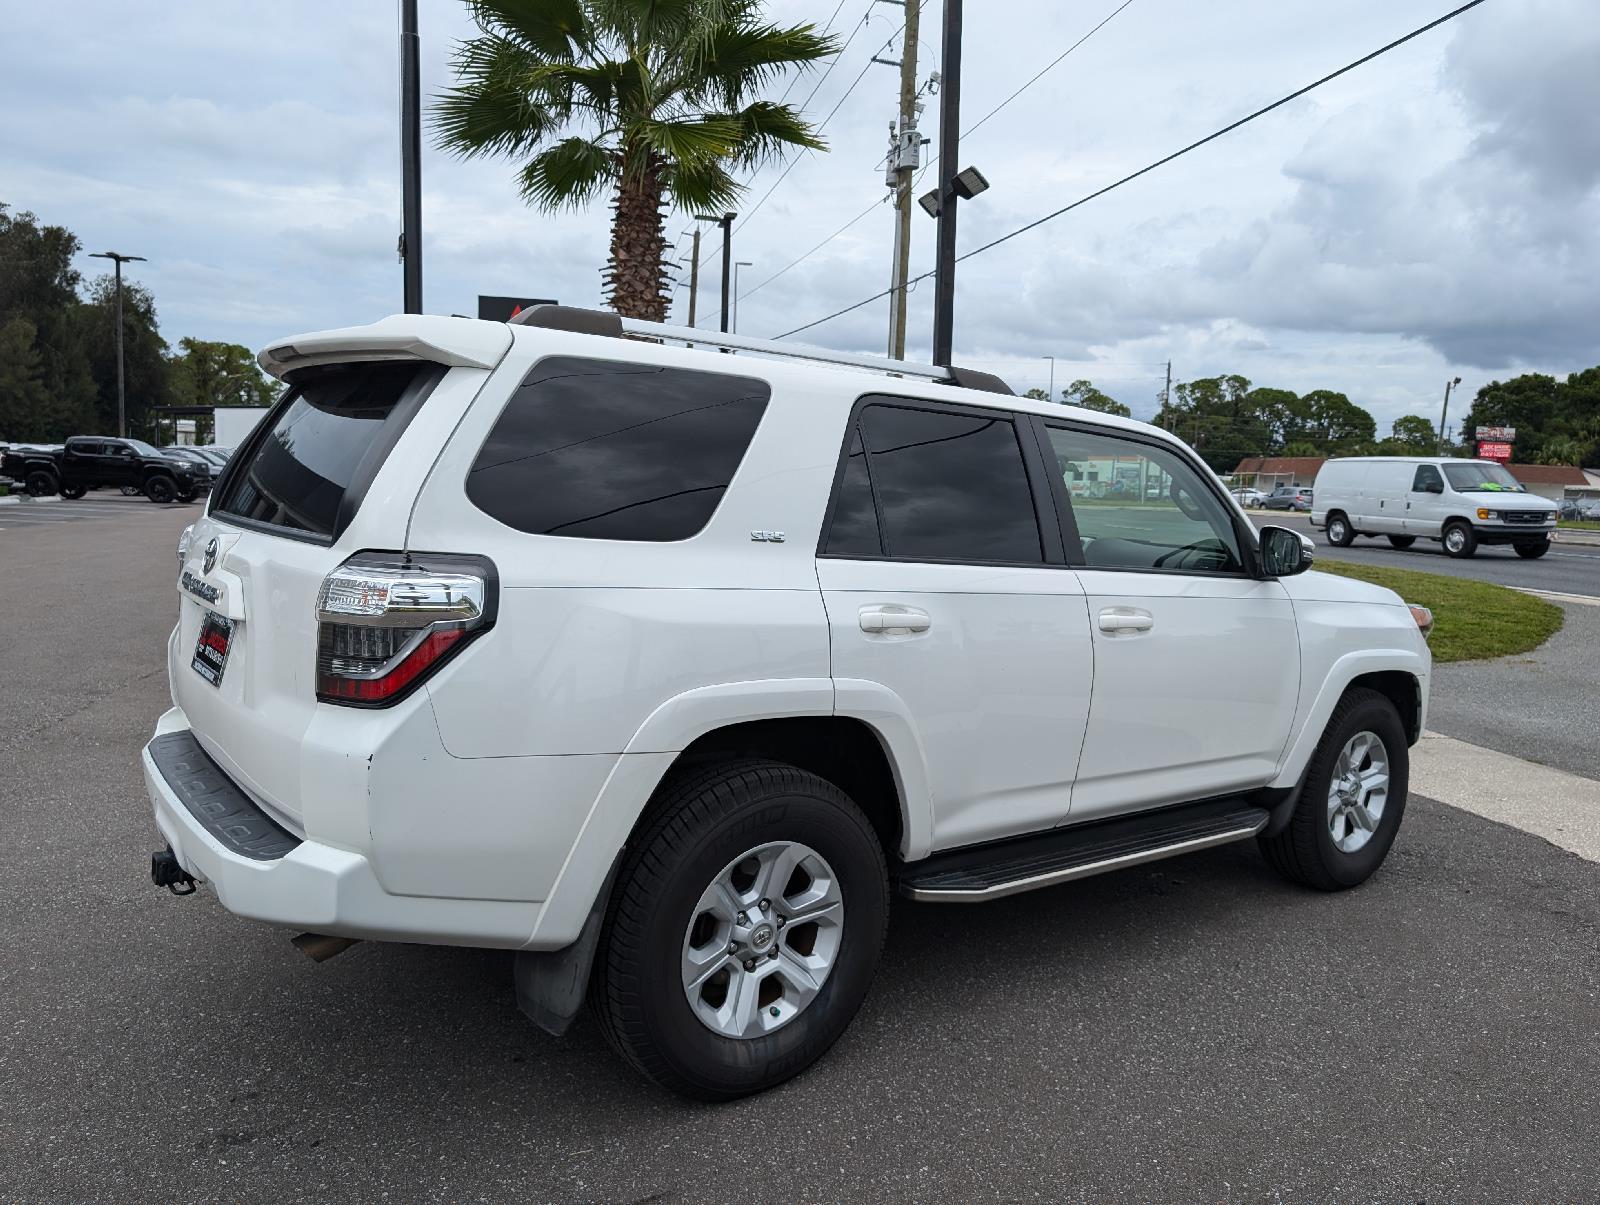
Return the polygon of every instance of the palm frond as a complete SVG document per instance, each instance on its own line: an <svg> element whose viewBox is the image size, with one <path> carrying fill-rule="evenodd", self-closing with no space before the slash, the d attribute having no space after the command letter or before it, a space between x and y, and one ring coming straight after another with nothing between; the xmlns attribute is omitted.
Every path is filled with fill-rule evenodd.
<svg viewBox="0 0 1600 1205"><path fill-rule="evenodd" d="M712 160L689 163L680 162L672 165L663 173L666 193L675 206L687 212L720 212L732 207L745 190L732 176L722 162Z"/></svg>
<svg viewBox="0 0 1600 1205"><path fill-rule="evenodd" d="M801 147L814 150L826 150L826 144L794 107L760 100L729 116L739 125L740 135L732 159L741 167L756 167L791 147Z"/></svg>
<svg viewBox="0 0 1600 1205"><path fill-rule="evenodd" d="M519 173L519 184L525 201L544 209L579 208L599 195L617 175L616 158L610 150L593 140L571 136L534 155Z"/></svg>
<svg viewBox="0 0 1600 1205"><path fill-rule="evenodd" d="M837 37L818 33L812 24L784 28L750 23L727 23L716 27L698 55L685 56L684 70L701 81L706 94L731 109L792 66L808 64L837 53L841 46Z"/></svg>
<svg viewBox="0 0 1600 1205"><path fill-rule="evenodd" d="M639 123L634 129L639 139L660 157L670 161L694 163L727 159L737 151L744 130L738 120L719 116L709 116L683 120L652 120Z"/></svg>
<svg viewBox="0 0 1600 1205"><path fill-rule="evenodd" d="M454 58L459 83L438 95L431 107L438 147L468 157L502 154L518 155L531 151L571 118L570 94L544 86L529 71L539 66L522 47L507 39L487 34L458 45Z"/></svg>
<svg viewBox="0 0 1600 1205"><path fill-rule="evenodd" d="M542 55L557 59L572 59L576 50L585 50L592 41L593 33L582 0L468 0L472 16L481 29L507 37Z"/></svg>

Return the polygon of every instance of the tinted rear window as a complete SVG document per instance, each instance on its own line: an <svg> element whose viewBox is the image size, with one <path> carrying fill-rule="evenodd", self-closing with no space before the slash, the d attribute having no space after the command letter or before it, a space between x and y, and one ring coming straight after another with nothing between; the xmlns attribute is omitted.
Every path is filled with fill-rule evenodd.
<svg viewBox="0 0 1600 1205"><path fill-rule="evenodd" d="M290 393L270 417L269 425L251 437L224 482L213 511L331 539L342 529L409 419L444 371L440 366L413 362L384 362L313 367L295 372Z"/></svg>
<svg viewBox="0 0 1600 1205"><path fill-rule="evenodd" d="M771 393L765 382L743 376L569 357L551 357L536 364L501 413L468 474L465 492L478 508L508 526L527 533L614 540L669 541L692 537L708 523L751 441Z"/></svg>

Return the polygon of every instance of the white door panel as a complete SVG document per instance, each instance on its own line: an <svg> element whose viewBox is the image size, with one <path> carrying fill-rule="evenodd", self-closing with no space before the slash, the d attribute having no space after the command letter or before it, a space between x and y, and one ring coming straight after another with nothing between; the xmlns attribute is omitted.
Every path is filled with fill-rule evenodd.
<svg viewBox="0 0 1600 1205"><path fill-rule="evenodd" d="M1093 663L1085 601L1077 576L1067 569L921 564L819 558L817 569L831 629L833 676L878 682L902 698L915 719L926 754L933 815L932 845L936 850L1050 827L1066 816L1090 701Z"/></svg>
<svg viewBox="0 0 1600 1205"><path fill-rule="evenodd" d="M1272 778L1290 731L1299 682L1299 653L1293 607L1280 583L1230 577L1126 572L1089 568L1077 569L1093 624L1095 687L1071 808L1072 822L1163 803L1190 800L1259 786Z"/></svg>

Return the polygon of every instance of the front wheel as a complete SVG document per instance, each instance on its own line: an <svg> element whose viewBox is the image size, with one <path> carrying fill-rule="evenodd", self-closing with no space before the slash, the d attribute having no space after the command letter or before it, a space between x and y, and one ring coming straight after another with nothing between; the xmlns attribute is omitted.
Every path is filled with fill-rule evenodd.
<svg viewBox="0 0 1600 1205"><path fill-rule="evenodd" d="M146 481L144 493L150 502L162 504L171 502L176 495L176 489L171 479L164 476L155 476Z"/></svg>
<svg viewBox="0 0 1600 1205"><path fill-rule="evenodd" d="M1517 555L1525 559L1536 559L1543 556L1548 552L1550 544L1548 538L1537 542L1515 543L1514 548Z"/></svg>
<svg viewBox="0 0 1600 1205"><path fill-rule="evenodd" d="M1390 535L1387 538L1392 547L1398 550L1403 550L1408 549L1413 546L1416 540L1415 536Z"/></svg>
<svg viewBox="0 0 1600 1205"><path fill-rule="evenodd" d="M663 1087L702 1100L728 1100L771 1087L801 1072L828 1050L851 1022L871 982L886 931L889 891L884 859L872 827L858 808L831 783L794 767L773 762L739 760L681 776L655 805L655 817L630 844L610 906L591 995L610 1043L637 1069Z"/></svg>
<svg viewBox="0 0 1600 1205"><path fill-rule="evenodd" d="M1463 559L1473 556L1477 547L1477 539L1471 527L1467 523L1457 520L1446 524L1442 534L1443 547L1447 554L1455 558Z"/></svg>
<svg viewBox="0 0 1600 1205"><path fill-rule="evenodd" d="M65 484L60 487L59 492L61 497L68 500L75 500L80 499L87 493L87 487L81 484Z"/></svg>
<svg viewBox="0 0 1600 1205"><path fill-rule="evenodd" d="M1338 547L1347 547L1352 543L1355 535L1346 517L1340 512L1329 515L1326 525L1326 539L1330 545Z"/></svg>
<svg viewBox="0 0 1600 1205"><path fill-rule="evenodd" d="M1257 839L1265 858L1279 873L1294 882L1325 891L1343 890L1361 884L1381 866L1398 831L1408 795L1409 755L1405 731L1393 701L1377 692L1359 687L1346 693L1334 712L1302 781L1299 798L1287 827L1274 835Z"/></svg>

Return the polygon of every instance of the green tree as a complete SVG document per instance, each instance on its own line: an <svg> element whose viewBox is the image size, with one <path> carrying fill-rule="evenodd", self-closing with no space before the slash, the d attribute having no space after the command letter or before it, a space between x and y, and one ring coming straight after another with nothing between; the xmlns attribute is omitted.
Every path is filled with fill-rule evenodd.
<svg viewBox="0 0 1600 1205"><path fill-rule="evenodd" d="M1416 415L1406 415L1393 421L1391 438L1385 444L1394 446L1393 454L1405 454L1432 455L1438 447L1437 432L1430 420L1425 417Z"/></svg>
<svg viewBox="0 0 1600 1205"><path fill-rule="evenodd" d="M159 333L154 297L144 286L123 281L124 381L127 431L140 437L151 433L151 408L166 403L168 392L167 345ZM88 300L75 307L74 321L86 351L96 392L94 428L99 433L114 433L117 429L117 400L116 299L114 275L105 274L90 283Z"/></svg>
<svg viewBox="0 0 1600 1205"><path fill-rule="evenodd" d="M1538 463L1549 465L1577 465L1586 453L1583 445L1576 439L1562 434L1544 441L1540 450Z"/></svg>
<svg viewBox="0 0 1600 1205"><path fill-rule="evenodd" d="M277 383L261 370L249 348L236 344L207 341L186 337L179 340L179 353L169 360L169 378L171 395L176 405L221 407L234 406L262 407L271 405L278 393Z"/></svg>
<svg viewBox="0 0 1600 1205"><path fill-rule="evenodd" d="M1190 443L1215 471L1224 474L1231 473L1242 458L1260 455L1274 447L1273 423L1248 400L1252 383L1246 378L1235 373L1179 383L1174 386L1174 397L1163 404L1155 422Z"/></svg>
<svg viewBox="0 0 1600 1205"><path fill-rule="evenodd" d="M1246 393L1243 403L1248 412L1271 429L1273 436L1271 443L1260 448L1259 453L1266 454L1278 451L1288 440L1299 437L1303 432L1303 410L1298 395L1289 390L1269 387L1257 387Z"/></svg>
<svg viewBox="0 0 1600 1205"><path fill-rule="evenodd" d="M1102 392L1086 379L1078 379L1061 391L1061 400L1065 404L1123 417L1132 417L1131 409Z"/></svg>
<svg viewBox="0 0 1600 1205"><path fill-rule="evenodd" d="M36 343L36 328L30 320L20 315L15 315L0 324L0 435L17 442L40 441L49 438L48 421L49 395L45 381L42 355Z"/></svg>
<svg viewBox="0 0 1600 1205"><path fill-rule="evenodd" d="M1022 396L1027 399L1042 401L1051 401L1050 396L1046 390L1038 387L1031 387Z"/></svg>
<svg viewBox="0 0 1600 1205"><path fill-rule="evenodd" d="M1547 374L1524 374L1505 382L1493 381L1479 390L1462 424L1462 440L1470 446L1475 439L1475 428L1481 425L1514 427L1517 432L1513 447L1513 459L1520 462L1545 463L1568 463L1589 466L1600 464L1600 366L1572 373L1562 382Z"/></svg>
<svg viewBox="0 0 1600 1205"><path fill-rule="evenodd" d="M1306 408L1308 429L1305 437L1320 443L1323 455L1345 454L1356 446L1375 443L1376 437L1376 423L1370 413L1350 401L1344 393L1330 390L1314 390L1302 396L1301 402Z"/></svg>
<svg viewBox="0 0 1600 1205"><path fill-rule="evenodd" d="M76 237L64 227L41 224L31 212L12 214L7 206L0 204L0 326L20 318L28 325L11 328L10 339L20 355L21 332L32 330L30 345L37 358L27 357L28 365L36 364L46 394L42 413L35 420L14 414L7 422L23 424L10 430L28 429L32 434L10 436L19 439L51 440L93 431L95 387L91 373L87 347L74 319L80 275L72 268L72 257L82 248ZM14 405L34 394L28 389L13 394ZM32 374L32 367L22 370L24 375Z"/></svg>
<svg viewBox="0 0 1600 1205"><path fill-rule="evenodd" d="M691 213L722 213L744 193L732 171L754 167L790 147L823 149L825 145L794 107L754 97L785 71L835 54L838 42L807 24L782 27L761 22L758 0L468 0L481 34L459 43L453 60L458 82L439 97L433 110L438 146L464 156L504 155L521 161L520 188L526 202L546 210L583 206L609 190L614 206L607 278L610 304L623 315L661 321L668 305L662 206L665 200Z"/></svg>

